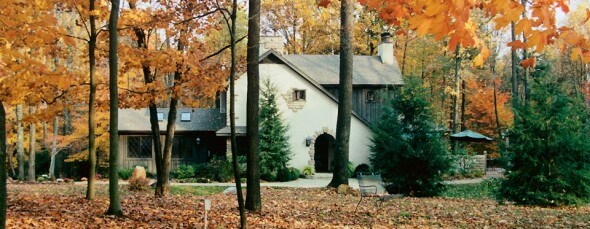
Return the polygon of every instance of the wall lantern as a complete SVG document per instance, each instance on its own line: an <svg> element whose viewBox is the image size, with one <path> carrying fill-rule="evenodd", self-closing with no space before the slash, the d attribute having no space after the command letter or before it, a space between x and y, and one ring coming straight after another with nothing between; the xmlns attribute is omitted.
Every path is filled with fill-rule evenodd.
<svg viewBox="0 0 590 229"><path fill-rule="evenodd" d="M201 140L198 136L196 139L196 144L199 145L200 145L201 141Z"/></svg>
<svg viewBox="0 0 590 229"><path fill-rule="evenodd" d="M305 139L305 143L308 148L312 143L312 140L314 140L310 137L308 137Z"/></svg>

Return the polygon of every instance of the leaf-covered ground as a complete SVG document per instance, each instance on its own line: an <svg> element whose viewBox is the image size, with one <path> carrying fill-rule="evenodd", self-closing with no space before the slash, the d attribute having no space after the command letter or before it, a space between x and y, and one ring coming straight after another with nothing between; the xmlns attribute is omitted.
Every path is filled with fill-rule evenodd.
<svg viewBox="0 0 590 229"><path fill-rule="evenodd" d="M334 189L262 188L263 211L259 213L248 213L248 223L251 228L290 228L351 227L356 228L453 227L482 228L487 226L505 228L528 227L590 227L590 207L564 208L559 209L500 205L491 200L484 200L449 198L404 198L387 200L381 208L377 208L372 200L364 201L355 213L355 207L360 198L352 194L337 194ZM98 194L97 200L89 202L84 199L84 186L63 184L59 185L10 184L8 188L8 219L7 223L9 228L203 228L204 220L203 200L206 196L212 200L212 209L208 213L209 228L236 228L239 222L239 218L235 196L220 194L221 188L182 188L173 190L176 194L164 199L154 198L152 192L142 193L131 193L122 186L122 205L126 216L122 218L113 218L103 214L108 207L107 187L103 184L97 188Z"/></svg>

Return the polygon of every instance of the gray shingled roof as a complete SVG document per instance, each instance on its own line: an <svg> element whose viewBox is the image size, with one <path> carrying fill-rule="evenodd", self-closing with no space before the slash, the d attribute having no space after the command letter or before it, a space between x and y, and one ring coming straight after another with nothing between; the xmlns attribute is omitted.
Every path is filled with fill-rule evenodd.
<svg viewBox="0 0 590 229"><path fill-rule="evenodd" d="M382 63L380 57L376 56L354 56L353 63L353 85L403 85L400 69L396 61L393 65L387 65ZM339 55L284 55L283 57L318 83L322 85L337 85L339 82Z"/></svg>
<svg viewBox="0 0 590 229"><path fill-rule="evenodd" d="M219 112L219 109L189 108L183 108L177 110L176 127L176 131L217 131L225 126L225 114ZM149 118L149 109L145 108L146 109L119 109L119 116L118 127L119 132L149 132L151 129ZM159 127L161 131L165 131L168 117L168 108L159 108L158 111L162 111L164 115L164 120L159 122ZM190 121L181 121L181 114L184 112L189 112L191 117Z"/></svg>

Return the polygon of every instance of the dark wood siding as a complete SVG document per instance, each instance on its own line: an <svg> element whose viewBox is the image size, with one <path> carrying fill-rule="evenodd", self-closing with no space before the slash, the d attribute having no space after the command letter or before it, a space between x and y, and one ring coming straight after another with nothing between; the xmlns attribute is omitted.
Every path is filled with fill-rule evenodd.
<svg viewBox="0 0 590 229"><path fill-rule="evenodd" d="M362 118L366 121L371 124L375 124L379 118L382 112L383 96L386 90L382 87L366 86L353 86L352 109ZM336 98L338 98L338 87L333 85L324 85L325 89ZM373 92L375 96L375 101L368 101L367 96L367 92Z"/></svg>

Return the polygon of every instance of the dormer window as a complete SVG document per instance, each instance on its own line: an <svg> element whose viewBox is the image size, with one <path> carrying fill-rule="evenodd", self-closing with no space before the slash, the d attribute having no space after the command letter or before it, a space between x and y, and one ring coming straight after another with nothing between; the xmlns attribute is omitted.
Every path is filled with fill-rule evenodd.
<svg viewBox="0 0 590 229"><path fill-rule="evenodd" d="M296 101L301 100L305 101L306 99L306 91L301 89L295 89L293 92L293 100Z"/></svg>
<svg viewBox="0 0 590 229"><path fill-rule="evenodd" d="M191 120L191 113L189 112L181 112L181 121L184 122L190 122Z"/></svg>
<svg viewBox="0 0 590 229"><path fill-rule="evenodd" d="M375 102L376 98L375 93L374 91L367 91L366 94L366 102L369 103Z"/></svg>
<svg viewBox="0 0 590 229"><path fill-rule="evenodd" d="M157 112L157 117L158 121L163 121L164 120L164 116L163 112Z"/></svg>

